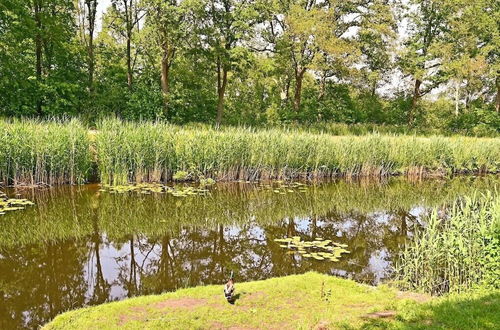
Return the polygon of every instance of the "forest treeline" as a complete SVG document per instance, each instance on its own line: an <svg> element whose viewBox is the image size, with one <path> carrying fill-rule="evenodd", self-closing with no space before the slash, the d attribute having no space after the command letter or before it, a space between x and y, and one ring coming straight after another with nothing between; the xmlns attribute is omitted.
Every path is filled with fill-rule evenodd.
<svg viewBox="0 0 500 330"><path fill-rule="evenodd" d="M452 130L471 130L479 134L500 130L500 36L499 32L500 6L498 2L485 0L140 0L0 0L0 115L49 117L76 116L92 121L109 115L127 119L164 119L176 123L196 122L255 125L266 124L334 122L404 125ZM107 7L101 16L97 9L105 3Z"/></svg>

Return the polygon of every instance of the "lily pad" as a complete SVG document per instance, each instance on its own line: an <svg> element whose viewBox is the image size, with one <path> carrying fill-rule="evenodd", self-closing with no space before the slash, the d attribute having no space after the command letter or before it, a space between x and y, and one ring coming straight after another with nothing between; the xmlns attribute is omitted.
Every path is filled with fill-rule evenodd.
<svg viewBox="0 0 500 330"><path fill-rule="evenodd" d="M280 243L280 247L290 249L286 254L293 253L298 253L307 258L313 258L320 261L324 260L337 262L343 253L347 253L350 252L341 247L336 245L342 245L338 243L334 243L330 240L325 240L322 238L317 238L312 241L302 241L299 236L294 236L290 238L275 239L276 242L281 243L287 242L287 245L281 244Z"/></svg>

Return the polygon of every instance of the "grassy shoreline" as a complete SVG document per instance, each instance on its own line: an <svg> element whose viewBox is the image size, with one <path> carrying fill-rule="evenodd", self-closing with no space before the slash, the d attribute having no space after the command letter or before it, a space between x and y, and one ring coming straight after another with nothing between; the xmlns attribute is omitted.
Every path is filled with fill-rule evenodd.
<svg viewBox="0 0 500 330"><path fill-rule="evenodd" d="M407 329L411 328L476 329L493 329L500 321L500 317L496 312L500 306L500 295L499 291L489 292L479 292L431 299L429 296L398 292L385 286L373 287L359 284L352 281L311 272L305 274L237 284L236 289L239 295L234 305L227 304L222 293L222 285L190 288L155 296L143 296L67 312L58 316L42 329L113 329L117 328L132 329L146 328L150 329L181 328L226 329L233 327L249 329L267 328L286 329L338 328L349 329L372 328Z"/></svg>
<svg viewBox="0 0 500 330"><path fill-rule="evenodd" d="M344 176L351 177L359 176L378 177L392 175L404 175L418 177L437 175L442 176L457 173L500 173L500 138L490 138L390 135L339 136L295 130L273 129L225 128L220 130L204 127L182 127L161 123L135 123L112 120L101 121L96 131L90 131L82 124L75 120L65 123L18 120L12 122L0 121L0 181L5 185L29 185L75 183L87 182L96 177L101 183L118 185L133 182L155 182L172 180L177 172L183 172L187 180L198 180L204 177L210 177L220 181L243 180L287 179L299 178L316 179Z"/></svg>

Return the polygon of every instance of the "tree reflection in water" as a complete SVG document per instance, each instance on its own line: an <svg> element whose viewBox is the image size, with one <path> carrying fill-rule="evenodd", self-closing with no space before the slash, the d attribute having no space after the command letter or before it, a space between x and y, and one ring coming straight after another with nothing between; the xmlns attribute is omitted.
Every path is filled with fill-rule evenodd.
<svg viewBox="0 0 500 330"><path fill-rule="evenodd" d="M324 183L310 187L307 193L276 194L271 190L248 184L221 184L214 187L208 197L197 196L179 199L165 195L115 195L99 192L97 186L63 187L39 191L25 190L16 192L36 202L36 207L3 216L0 234L0 329L34 328L45 323L61 312L86 305L93 305L137 295L158 293L201 284L223 284L231 270L235 271L237 281L255 280L315 270L319 272L338 275L373 284L384 278L404 241L429 207L443 205L461 195L465 195L476 189L490 189L499 182L495 177L469 178L411 183L402 179L392 179L387 182L344 182ZM273 239L300 235L305 240L326 238L348 245L351 252L336 263L305 259L296 254L290 254L275 243Z"/></svg>

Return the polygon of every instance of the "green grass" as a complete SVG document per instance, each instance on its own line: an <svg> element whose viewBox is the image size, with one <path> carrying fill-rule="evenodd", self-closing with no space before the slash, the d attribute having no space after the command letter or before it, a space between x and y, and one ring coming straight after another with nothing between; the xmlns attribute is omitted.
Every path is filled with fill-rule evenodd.
<svg viewBox="0 0 500 330"><path fill-rule="evenodd" d="M102 183L119 184L131 182L170 180L177 171L187 171L192 177L201 176L225 180L281 179L298 177L319 178L338 176L380 176L392 174L403 174L418 176L434 173L446 174L451 173L473 172L477 173L496 172L500 171L500 139L488 138L450 137L435 136L427 137L382 135L374 134L362 136L338 136L280 129L268 129L256 130L241 128L228 128L217 130L205 127L181 127L160 123L134 123L109 120L102 122L98 128L99 133L95 136L99 172Z"/></svg>
<svg viewBox="0 0 500 330"><path fill-rule="evenodd" d="M225 128L218 130L205 126L181 127L163 123L125 122L114 119L101 121L96 131L89 131L87 127L75 120L68 122L26 120L0 121L0 181L4 184L46 184L79 183L89 180L92 176L91 168L96 167L101 183L118 185L133 182L154 182L171 180L178 171L185 171L191 179L210 178L221 180L287 179L301 177L312 179L339 176L377 176L403 174L411 176L423 176L431 174L446 175L452 173L496 173L500 171L500 138L451 137L435 136L422 137L406 135L388 135L370 134L359 136L348 135L340 136L327 133L275 128L254 130L249 128Z"/></svg>
<svg viewBox="0 0 500 330"><path fill-rule="evenodd" d="M499 291L431 299L427 296L399 293L384 286L374 287L358 284L352 281L315 273L303 274L246 283L237 283L236 289L239 296L234 305L227 304L222 293L222 285L191 288L156 296L145 296L67 312L57 317L43 329L163 329L180 328L201 329L212 328L216 329L233 327L251 329L263 328L286 329L338 328L347 329L374 328L407 329L412 328L471 329L494 329L500 320L497 312L500 307ZM375 316L377 312L390 312L389 318L379 318ZM326 294L331 289L331 295Z"/></svg>
<svg viewBox="0 0 500 330"><path fill-rule="evenodd" d="M500 290L478 290L480 291L458 294L454 294L435 299L427 303L418 305L409 301L400 305L398 316L393 324L381 324L373 321L363 326L366 328L384 328L409 329L498 329L500 322Z"/></svg>
<svg viewBox="0 0 500 330"><path fill-rule="evenodd" d="M443 209L434 209L431 215L424 220L425 224L424 228L417 230L402 252L399 264L396 268L396 277L400 286L405 289L437 294L452 292L458 293L466 291L478 286L487 286L500 290L500 197L498 193L488 192L484 194L476 193L458 200L445 215Z"/></svg>
<svg viewBox="0 0 500 330"><path fill-rule="evenodd" d="M9 185L27 184L29 185L75 183L82 183L88 178L91 162L91 155L89 147L89 141L86 128L77 121L73 120L68 122L27 120L0 121L0 184Z"/></svg>

